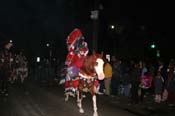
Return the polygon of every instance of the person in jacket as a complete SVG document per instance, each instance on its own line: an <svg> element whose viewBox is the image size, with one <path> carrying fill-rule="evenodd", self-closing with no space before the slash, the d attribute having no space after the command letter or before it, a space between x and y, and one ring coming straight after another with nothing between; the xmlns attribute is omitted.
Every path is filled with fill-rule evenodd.
<svg viewBox="0 0 175 116"><path fill-rule="evenodd" d="M112 67L110 63L107 59L104 59L105 62L104 67L105 81L104 79L105 91L105 95L110 95L110 89L112 74Z"/></svg>

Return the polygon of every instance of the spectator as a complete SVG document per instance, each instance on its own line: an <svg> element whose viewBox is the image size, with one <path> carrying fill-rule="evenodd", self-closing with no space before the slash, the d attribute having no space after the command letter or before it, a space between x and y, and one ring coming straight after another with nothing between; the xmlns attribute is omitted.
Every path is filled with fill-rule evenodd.
<svg viewBox="0 0 175 116"><path fill-rule="evenodd" d="M161 77L161 73L162 72L158 71L154 81L155 93L155 101L156 103L160 103L161 101L161 97L163 89L163 84L164 80L162 76Z"/></svg>
<svg viewBox="0 0 175 116"><path fill-rule="evenodd" d="M121 72L121 64L120 66L121 62L114 56L112 58L112 71L111 86L111 95L115 95L113 96L118 95L119 86L120 86Z"/></svg>
<svg viewBox="0 0 175 116"><path fill-rule="evenodd" d="M134 67L131 68L131 101L132 103L136 103L137 104L139 102L139 98L138 93L140 81L141 71L139 65L139 63L135 63Z"/></svg>
<svg viewBox="0 0 175 116"><path fill-rule="evenodd" d="M123 94L125 95L123 96L129 97L130 95L131 79L130 74L131 73L128 65L126 65L124 69L123 74L122 81L123 79L122 83L124 90Z"/></svg>
<svg viewBox="0 0 175 116"><path fill-rule="evenodd" d="M6 96L8 96L8 80L10 76L11 66L11 59L12 53L11 55L10 48L12 47L12 43L7 42L7 43L4 44L4 49L2 53L2 57L1 61L2 59L2 64L0 72L1 72L1 82L2 80L1 84L1 88L0 89L1 89L1 93L5 95Z"/></svg>
<svg viewBox="0 0 175 116"><path fill-rule="evenodd" d="M105 95L110 95L110 89L112 74L112 67L110 63L107 59L103 60L105 61L104 67L105 81L104 79L105 91Z"/></svg>
<svg viewBox="0 0 175 116"><path fill-rule="evenodd" d="M168 76L167 83L166 81L166 86L168 93L168 101L170 106L173 105L174 105L175 101L175 79L174 68L171 68L169 71Z"/></svg>

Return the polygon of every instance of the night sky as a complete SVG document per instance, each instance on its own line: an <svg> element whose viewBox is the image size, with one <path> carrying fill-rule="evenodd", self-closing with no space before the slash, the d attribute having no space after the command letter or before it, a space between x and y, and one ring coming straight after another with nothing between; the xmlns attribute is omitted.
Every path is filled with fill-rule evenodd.
<svg viewBox="0 0 175 116"><path fill-rule="evenodd" d="M0 21L0 40L1 44L4 40L12 39L14 43L14 48L19 49L26 49L30 54L35 55L41 55L46 46L45 46L48 41L57 52L57 54L66 54L66 44L65 44L67 35L76 27L80 28L88 42L89 46L91 46L92 32L93 28L92 23L93 22L90 16L90 11L95 9L94 0L5 0L0 2L0 12L1 16ZM117 51L126 51L132 48L134 52L143 47L142 50L154 40L164 55L165 56L170 54L164 54L175 49L173 42L174 37L173 26L174 21L172 17L173 17L174 11L173 4L169 2L161 1L156 2L145 0L96 0L96 8L98 8L100 13L99 22L99 49L105 51L105 48L111 47L111 43L116 38L115 42L117 43L116 47ZM111 24L120 24L120 27L123 29L121 33L114 33L111 37L110 31L108 27Z"/></svg>
<svg viewBox="0 0 175 116"><path fill-rule="evenodd" d="M173 41L175 36L174 35L173 29L174 25L174 20L173 16L174 12L173 3L171 2L160 1L156 2L147 0L143 0L139 1L133 0L132 1L128 0L114 0L110 2L109 1L111 0L104 2L104 13L108 22L114 21L114 20L124 25L125 29L124 28L125 34L124 32L123 37L120 38L121 44L119 48L125 48L128 53L133 50L133 52L135 48L137 52L138 51L142 49L148 49L151 42L155 42L155 43L162 54L162 56L170 58L170 57L174 57L174 54L172 54L173 50L175 50L174 43Z"/></svg>

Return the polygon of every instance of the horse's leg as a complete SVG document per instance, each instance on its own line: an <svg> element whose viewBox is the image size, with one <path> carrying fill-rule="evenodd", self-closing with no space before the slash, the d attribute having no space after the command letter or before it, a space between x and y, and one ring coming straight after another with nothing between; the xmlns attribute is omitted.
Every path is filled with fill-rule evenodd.
<svg viewBox="0 0 175 116"><path fill-rule="evenodd" d="M94 111L93 116L98 116L97 109L96 99L96 95L94 94L92 97L93 103L93 107Z"/></svg>
<svg viewBox="0 0 175 116"><path fill-rule="evenodd" d="M93 105L93 109L94 111L93 116L98 116L97 108L96 99L95 91L95 87L94 86L90 88L90 92L92 96Z"/></svg>
<svg viewBox="0 0 175 116"><path fill-rule="evenodd" d="M66 91L70 88L65 88L65 95L64 93L65 97L65 101L68 101L69 97L69 92Z"/></svg>
<svg viewBox="0 0 175 116"><path fill-rule="evenodd" d="M68 101L69 97L69 95L70 94L66 93L65 94L66 98L65 96L65 101Z"/></svg>
<svg viewBox="0 0 175 116"><path fill-rule="evenodd" d="M66 88L65 93L65 97L66 95L65 100L66 101L68 101L69 97L70 96L75 97L75 94L73 92L68 91L68 90L73 90L75 88L72 87L68 87L70 88ZM66 92L67 90L68 92ZM75 91L76 91L76 90L75 89Z"/></svg>
<svg viewBox="0 0 175 116"><path fill-rule="evenodd" d="M79 90L76 91L77 99L77 106L79 101L80 101Z"/></svg>
<svg viewBox="0 0 175 116"><path fill-rule="evenodd" d="M82 98L83 100L82 95L82 91L81 90L77 90L77 106L79 107L79 111L80 113L84 113L84 109L82 107Z"/></svg>

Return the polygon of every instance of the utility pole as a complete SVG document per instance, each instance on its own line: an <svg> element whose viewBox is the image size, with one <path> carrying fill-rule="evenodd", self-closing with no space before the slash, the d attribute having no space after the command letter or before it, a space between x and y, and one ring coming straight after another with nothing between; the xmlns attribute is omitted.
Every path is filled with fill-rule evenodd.
<svg viewBox="0 0 175 116"><path fill-rule="evenodd" d="M98 32L99 18L98 2L98 0L95 0L94 3L94 10L91 11L91 13L90 17L93 21L93 29L92 36L93 34L92 39L92 49L96 51L98 50Z"/></svg>

